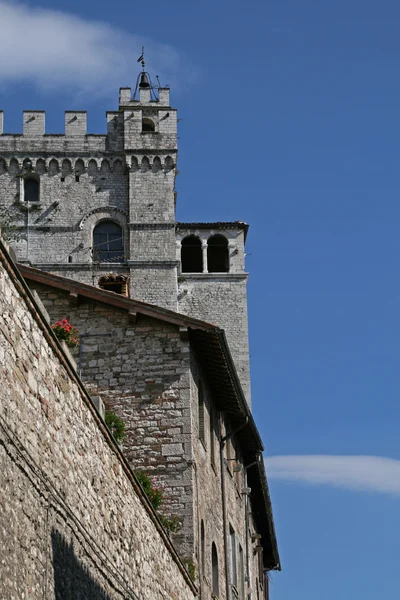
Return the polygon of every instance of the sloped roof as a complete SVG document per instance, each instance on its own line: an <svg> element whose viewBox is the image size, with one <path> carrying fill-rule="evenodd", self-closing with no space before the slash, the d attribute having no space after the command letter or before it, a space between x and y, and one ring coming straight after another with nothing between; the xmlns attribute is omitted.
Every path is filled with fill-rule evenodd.
<svg viewBox="0 0 400 600"><path fill-rule="evenodd" d="M189 340L208 377L215 404L222 411L229 415L233 428L238 430L235 436L239 442L245 464L260 462L260 456L264 448L239 380L223 329L207 322L184 315L161 307L136 300L61 276L52 274L20 263L18 267L25 280L37 282L69 293L72 298L82 297L127 311L130 315L140 314L175 325L188 331ZM249 468L249 475L253 483L251 496L252 504L257 525L262 534L264 550L264 566L268 569L280 569L279 557L265 470Z"/></svg>

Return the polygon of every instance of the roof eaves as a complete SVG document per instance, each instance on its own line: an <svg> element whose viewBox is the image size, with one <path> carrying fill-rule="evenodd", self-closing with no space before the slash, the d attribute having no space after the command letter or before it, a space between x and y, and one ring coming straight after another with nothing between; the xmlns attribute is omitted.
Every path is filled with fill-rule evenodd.
<svg viewBox="0 0 400 600"><path fill-rule="evenodd" d="M263 454L259 454L256 461L248 469L248 481L252 491L251 495L253 516L262 534L264 568L267 570L281 570L281 566L274 523L272 506L264 463ZM267 513L267 530L265 527L265 521L262 516Z"/></svg>
<svg viewBox="0 0 400 600"><path fill-rule="evenodd" d="M230 221L226 222L189 222L191 223L177 222L176 227L177 230L182 229L240 229L244 231L244 241L246 241L249 225L242 221Z"/></svg>
<svg viewBox="0 0 400 600"><path fill-rule="evenodd" d="M224 330L218 329L217 331L220 342L222 352L229 367L229 369L237 397L242 409L244 418L248 417L248 426L252 431L258 447L258 451L262 452L264 449L263 444L245 396L233 360L226 337Z"/></svg>
<svg viewBox="0 0 400 600"><path fill-rule="evenodd" d="M199 329L210 330L215 329L215 325L161 307L125 297L110 291L105 290L64 277L47 272L33 267L29 267L22 264L18 264L18 268L25 279L30 280L66 291L125 310L134 311L147 316L183 327L190 327L194 329Z"/></svg>

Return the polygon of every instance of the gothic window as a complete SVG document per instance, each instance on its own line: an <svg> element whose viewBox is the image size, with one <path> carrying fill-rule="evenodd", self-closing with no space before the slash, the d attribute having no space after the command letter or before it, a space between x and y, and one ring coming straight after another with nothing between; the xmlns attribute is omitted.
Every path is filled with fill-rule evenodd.
<svg viewBox="0 0 400 600"><path fill-rule="evenodd" d="M219 597L219 578L218 557L216 547L214 541L212 544L212 592L215 596Z"/></svg>
<svg viewBox="0 0 400 600"><path fill-rule="evenodd" d="M100 223L94 228L93 235L93 260L97 262L106 262L119 263L124 262L123 232L121 227L112 221L105 221Z"/></svg>
<svg viewBox="0 0 400 600"><path fill-rule="evenodd" d="M155 132L155 125L154 121L148 118L143 118L142 121L142 132Z"/></svg>
<svg viewBox="0 0 400 600"><path fill-rule="evenodd" d="M39 202L39 183L37 179L31 177L24 180L24 197L25 201L30 202Z"/></svg>
<svg viewBox="0 0 400 600"><path fill-rule="evenodd" d="M191 235L182 240L181 247L181 269L183 273L199 273L203 272L203 264L201 240L197 236Z"/></svg>
<svg viewBox="0 0 400 600"><path fill-rule="evenodd" d="M223 235L214 235L208 239L207 246L207 252L208 272L229 272L229 260L228 241Z"/></svg>
<svg viewBox="0 0 400 600"><path fill-rule="evenodd" d="M199 381L198 388L198 420L199 434L199 438L205 445L205 416L204 395L203 388L201 380Z"/></svg>

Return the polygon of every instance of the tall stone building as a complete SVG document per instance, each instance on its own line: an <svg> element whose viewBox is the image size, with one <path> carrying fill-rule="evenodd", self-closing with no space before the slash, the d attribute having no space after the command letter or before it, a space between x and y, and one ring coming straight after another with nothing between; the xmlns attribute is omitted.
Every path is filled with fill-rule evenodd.
<svg viewBox="0 0 400 600"><path fill-rule="evenodd" d="M248 226L243 222L180 223L175 220L177 145L177 111L170 106L169 88L153 89L147 73L139 74L136 90L121 88L118 111L107 113L107 135L86 134L86 112L66 112L64 135L45 135L43 111L25 111L23 135L3 133L3 116L0 111L0 211L19 229L21 240L13 243L20 274L45 316L51 323L66 317L80 331L80 345L74 354L77 365L74 377L90 397L119 415L126 423L128 435L122 446L123 455L133 472L146 469L164 489L166 518L175 518L180 527L169 535L181 560L193 567L194 590L202 599L255 600L268 597L266 572L280 567L267 482L262 457L263 446L250 410L246 288L244 249ZM73 471L82 472L81 449L67 457ZM95 583L108 591L110 599L119 598L103 586L104 575L88 568ZM120 498L115 498L106 515L124 513ZM48 446L59 457L58 443L66 420ZM75 414L80 431L88 420L80 407ZM79 503L74 490L68 491L60 480L60 493ZM95 447L85 444L89 462L95 464ZM7 408L14 394L1 391L0 398ZM14 326L12 315L1 324L5 332ZM186 590L181 596L154 594L154 598L185 598ZM35 451L42 450L42 438L32 441ZM46 395L46 419L54 412ZM14 428L12 408L7 413ZM89 552L84 564L94 562ZM67 422L74 424L70 410ZM111 481L113 473L101 476ZM74 535L66 538L74 545Z"/></svg>
<svg viewBox="0 0 400 600"><path fill-rule="evenodd" d="M239 375L249 403L250 395L246 286L247 277L244 264L244 247L247 230L246 223L177 223L175 218L177 158L177 110L170 106L170 89L159 87L157 96L149 83L148 76L142 73L133 100L131 88L120 89L118 111L107 112L107 135L87 134L85 111L65 111L65 135L49 135L45 133L45 113L41 111L25 111L23 115L23 135L3 133L3 113L0 111L0 194L1 208L9 210L25 237L16 248L18 260L47 271L91 284L129 293L130 297L215 323L225 330ZM102 280L111 272L126 283Z"/></svg>

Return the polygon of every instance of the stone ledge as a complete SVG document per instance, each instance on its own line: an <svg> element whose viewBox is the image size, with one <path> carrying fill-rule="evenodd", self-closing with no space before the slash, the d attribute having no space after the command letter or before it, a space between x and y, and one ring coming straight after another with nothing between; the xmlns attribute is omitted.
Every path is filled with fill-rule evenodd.
<svg viewBox="0 0 400 600"><path fill-rule="evenodd" d="M243 280L247 279L249 274L246 272L241 273L183 273L178 276L178 282L183 284L185 280L195 281L194 280L208 280L214 279L219 281L222 280L226 281L233 280Z"/></svg>

